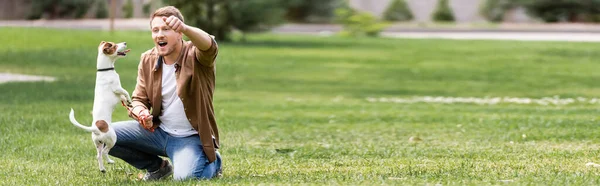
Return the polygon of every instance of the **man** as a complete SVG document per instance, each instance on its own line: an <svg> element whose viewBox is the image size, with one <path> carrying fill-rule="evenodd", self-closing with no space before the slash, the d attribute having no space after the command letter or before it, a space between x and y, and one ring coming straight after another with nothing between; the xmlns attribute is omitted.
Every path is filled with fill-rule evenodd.
<svg viewBox="0 0 600 186"><path fill-rule="evenodd" d="M218 151L219 145L219 137L212 103L215 84L215 59L217 55L217 45L214 39L203 30L183 24L184 19L179 10L171 5L157 10L152 14L150 25L155 47L142 54L138 70L137 84L132 95L132 106L130 110L130 115L138 115L139 121L132 121L117 122L112 125L117 133L117 141L115 146L108 154L122 159L136 168L148 170L142 180L157 180L172 175L177 180L189 178L209 179L218 176L221 170L221 158ZM167 161L158 156L166 156L171 159L173 166ZM191 41L182 40L183 35L187 36Z"/></svg>

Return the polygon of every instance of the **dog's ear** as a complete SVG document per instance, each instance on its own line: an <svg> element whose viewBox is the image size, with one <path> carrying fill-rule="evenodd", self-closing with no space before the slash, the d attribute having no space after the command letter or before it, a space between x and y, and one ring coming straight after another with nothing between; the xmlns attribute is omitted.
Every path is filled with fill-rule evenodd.
<svg viewBox="0 0 600 186"><path fill-rule="evenodd" d="M103 49L103 53L107 55L112 55L116 50L116 48L112 43L108 42L104 44Z"/></svg>
<svg viewBox="0 0 600 186"><path fill-rule="evenodd" d="M99 50L101 47L103 50L105 43L108 43L105 41L101 41L99 45L98 46Z"/></svg>

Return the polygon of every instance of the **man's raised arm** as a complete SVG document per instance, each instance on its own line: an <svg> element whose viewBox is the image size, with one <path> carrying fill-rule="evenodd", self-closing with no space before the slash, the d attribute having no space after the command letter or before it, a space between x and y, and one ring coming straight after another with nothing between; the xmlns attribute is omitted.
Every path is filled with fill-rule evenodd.
<svg viewBox="0 0 600 186"><path fill-rule="evenodd" d="M207 50L211 47L212 43L212 39L209 35L209 34L204 31L200 29L195 27L189 26L184 23L176 17L175 16L172 16L168 17L163 17L163 19L167 25L177 32L183 33L184 35L188 37L191 41L198 49L203 51Z"/></svg>

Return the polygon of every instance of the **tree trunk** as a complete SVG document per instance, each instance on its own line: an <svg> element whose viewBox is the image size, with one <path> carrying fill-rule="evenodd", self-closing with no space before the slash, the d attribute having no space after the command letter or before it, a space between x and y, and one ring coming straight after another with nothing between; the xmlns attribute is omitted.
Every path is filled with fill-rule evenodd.
<svg viewBox="0 0 600 186"><path fill-rule="evenodd" d="M211 34L215 34L216 30L217 32L215 25L216 21L215 20L215 11L214 13L215 6L213 0L207 0L207 15L208 23L207 28L209 33L212 32ZM218 38L218 35L217 36Z"/></svg>
<svg viewBox="0 0 600 186"><path fill-rule="evenodd" d="M57 4L53 4L51 10L51 14L50 12L49 17L48 19L52 20L57 18L58 16L59 18L59 5Z"/></svg>
<svg viewBox="0 0 600 186"><path fill-rule="evenodd" d="M114 21L116 13L116 0L110 0L110 26L109 31L112 32L114 31Z"/></svg>

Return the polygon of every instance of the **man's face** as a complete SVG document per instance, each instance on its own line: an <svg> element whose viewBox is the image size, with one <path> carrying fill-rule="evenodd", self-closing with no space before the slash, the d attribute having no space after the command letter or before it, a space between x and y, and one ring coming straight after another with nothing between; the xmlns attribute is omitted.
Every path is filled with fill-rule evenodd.
<svg viewBox="0 0 600 186"><path fill-rule="evenodd" d="M152 37L155 43L156 48L160 56L167 56L171 54L175 49L177 45L182 39L182 34L175 31L168 27L161 17L154 17L151 22Z"/></svg>

